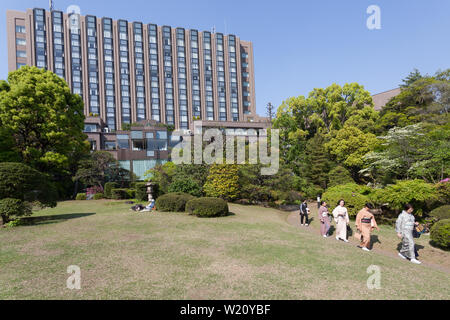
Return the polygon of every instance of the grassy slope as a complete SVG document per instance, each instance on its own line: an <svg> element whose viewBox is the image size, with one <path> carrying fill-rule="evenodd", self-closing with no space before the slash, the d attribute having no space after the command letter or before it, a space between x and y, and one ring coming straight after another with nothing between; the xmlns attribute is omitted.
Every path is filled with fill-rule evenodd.
<svg viewBox="0 0 450 320"><path fill-rule="evenodd" d="M424 266L416 266L389 255L363 252L350 245L322 238L315 232L295 227L286 222L288 214L271 209L230 205L233 216L217 219L200 219L182 214L136 214L128 210L129 205L100 201L60 203L57 208L46 210L37 214L47 216L68 214L38 225L0 230L0 299L294 299L449 299L450 276L447 272ZM79 265L82 271L82 291L66 290L67 269L68 265ZM381 290L368 290L366 284L368 276L366 269L371 265L379 265L382 271ZM441 252L447 262L450 253Z"/></svg>

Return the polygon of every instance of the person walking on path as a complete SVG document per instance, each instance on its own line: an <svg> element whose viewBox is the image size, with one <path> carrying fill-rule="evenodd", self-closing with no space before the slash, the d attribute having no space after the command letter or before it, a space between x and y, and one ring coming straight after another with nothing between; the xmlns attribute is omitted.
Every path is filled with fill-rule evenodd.
<svg viewBox="0 0 450 320"><path fill-rule="evenodd" d="M376 223L374 215L369 211L373 209L373 204L367 203L363 209L357 214L356 221L356 227L359 233L356 233L360 239L360 248L365 251L370 251L369 246L370 248L370 241L371 231L376 228L379 232L379 228Z"/></svg>
<svg viewBox="0 0 450 320"><path fill-rule="evenodd" d="M320 231L322 236L326 238L327 236L328 238L328 234L330 227L330 223L328 209L326 206L328 204L324 201L323 201L318 211L318 216L320 223Z"/></svg>
<svg viewBox="0 0 450 320"><path fill-rule="evenodd" d="M308 212L309 210L307 206L307 200L304 200L300 206L300 221L302 226L309 226L309 221ZM306 218L306 222L305 220ZM305 225L304 223L305 221Z"/></svg>
<svg viewBox="0 0 450 320"><path fill-rule="evenodd" d="M415 250L415 244L413 238L413 230L418 223L416 222L414 217L412 213L414 210L410 204L406 204L403 211L399 216L396 222L396 231L399 238L402 239L402 246L400 251L398 254L402 259L406 259L410 260L413 264L421 264L421 262L416 259Z"/></svg>
<svg viewBox="0 0 450 320"><path fill-rule="evenodd" d="M344 200L340 200L337 207L333 210L333 216L336 223L336 240L341 240L345 242L348 242L347 237L347 226L349 223L348 209L343 205L345 205L345 201Z"/></svg>

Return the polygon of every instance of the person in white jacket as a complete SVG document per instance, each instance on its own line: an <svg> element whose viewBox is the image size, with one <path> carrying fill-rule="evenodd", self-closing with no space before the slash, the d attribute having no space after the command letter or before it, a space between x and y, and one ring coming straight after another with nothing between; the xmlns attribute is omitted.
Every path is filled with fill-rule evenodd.
<svg viewBox="0 0 450 320"><path fill-rule="evenodd" d="M416 264L421 264L421 262L416 259L415 250L415 244L413 238L413 231L416 225L418 225L412 213L414 210L410 204L406 204L403 211L399 216L396 222L396 231L399 238L402 239L402 246L400 252L397 254L403 259L407 259Z"/></svg>
<svg viewBox="0 0 450 320"><path fill-rule="evenodd" d="M345 242L349 242L347 239L347 226L349 223L348 209L345 206L345 202L344 200L340 200L337 207L332 212L334 219L336 223L336 240L341 240Z"/></svg>

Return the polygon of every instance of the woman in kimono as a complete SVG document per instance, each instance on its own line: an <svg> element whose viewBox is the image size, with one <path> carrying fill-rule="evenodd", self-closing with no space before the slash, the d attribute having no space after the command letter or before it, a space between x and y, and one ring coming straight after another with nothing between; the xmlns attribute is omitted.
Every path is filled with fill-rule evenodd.
<svg viewBox="0 0 450 320"><path fill-rule="evenodd" d="M330 228L330 221L328 215L328 208L325 206L327 205L325 201L323 201L318 211L318 216L320 223L320 231L322 236L326 238L327 236L328 238L328 232Z"/></svg>
<svg viewBox="0 0 450 320"><path fill-rule="evenodd" d="M374 208L371 203L367 203L363 209L357 214L356 221L356 227L358 232L361 236L360 241L360 248L365 251L370 251L369 246L370 248L370 241L371 231L376 228L379 232L379 226L378 228L374 215L369 211Z"/></svg>
<svg viewBox="0 0 450 320"><path fill-rule="evenodd" d="M396 222L396 231L399 238L402 239L402 246L400 251L398 254L402 259L406 259L410 260L413 264L421 264L421 262L416 259L415 244L413 238L413 229L419 224L415 220L413 213L414 209L410 204L406 204L403 211L399 216Z"/></svg>
<svg viewBox="0 0 450 320"><path fill-rule="evenodd" d="M349 223L348 209L343 205L345 205L345 201L344 200L340 200L337 207L333 210L333 216L336 223L336 240L341 240L345 242L348 242L347 237L347 226Z"/></svg>

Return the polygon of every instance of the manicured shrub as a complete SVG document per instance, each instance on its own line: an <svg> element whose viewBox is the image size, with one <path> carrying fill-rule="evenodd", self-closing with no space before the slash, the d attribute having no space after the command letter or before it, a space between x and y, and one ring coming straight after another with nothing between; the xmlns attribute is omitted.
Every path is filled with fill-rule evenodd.
<svg viewBox="0 0 450 320"><path fill-rule="evenodd" d="M101 186L93 186L91 187L86 189L86 193L88 198L90 199L92 195L92 199L96 194L101 193L105 192L104 191L103 187Z"/></svg>
<svg viewBox="0 0 450 320"><path fill-rule="evenodd" d="M80 201L81 200L87 200L87 194L85 193L78 193L76 197L76 200Z"/></svg>
<svg viewBox="0 0 450 320"><path fill-rule="evenodd" d="M102 193L97 193L93 196L93 200L100 200L104 198L104 194Z"/></svg>
<svg viewBox="0 0 450 320"><path fill-rule="evenodd" d="M197 196L197 197L202 195L202 189L196 182L191 179L187 178L179 178L171 183L168 189L170 193L174 193L179 192L189 194L193 196Z"/></svg>
<svg viewBox="0 0 450 320"><path fill-rule="evenodd" d="M58 195L55 187L48 176L28 166L21 163L0 163L0 199L9 198L18 199L26 202L35 203L39 203L41 207L49 206L50 207L55 207Z"/></svg>
<svg viewBox="0 0 450 320"><path fill-rule="evenodd" d="M437 195L436 188L431 184L425 182L425 181L417 179L418 180L409 180L397 181L394 185L389 185L383 189L378 190L371 196L374 202L380 205L386 204L392 210L401 211L405 203L409 203L414 207L416 215L421 216L427 208L429 203L431 203L437 199Z"/></svg>
<svg viewBox="0 0 450 320"><path fill-rule="evenodd" d="M446 206L442 206L435 209L429 213L429 216L437 220L439 220L450 219L450 205L444 205Z"/></svg>
<svg viewBox="0 0 450 320"><path fill-rule="evenodd" d="M190 201L186 204L186 210L189 214L198 216L199 217L218 217L225 216L229 214L229 210L227 202L222 199L218 198L210 198L202 198L194 199Z"/></svg>
<svg viewBox="0 0 450 320"><path fill-rule="evenodd" d="M183 193L171 193L163 195L157 198L156 203L156 207L158 211L165 212L185 212L186 204L189 201L195 198L191 195Z"/></svg>
<svg viewBox="0 0 450 320"><path fill-rule="evenodd" d="M122 200L131 199L128 189L122 189L118 188L116 189L112 189L111 193L112 195L112 199L118 200Z"/></svg>
<svg viewBox="0 0 450 320"><path fill-rule="evenodd" d="M337 166L329 172L328 177L328 182L329 180L328 187L330 187L351 183L355 183L355 182L351 176L350 172L345 168L341 166Z"/></svg>
<svg viewBox="0 0 450 320"><path fill-rule="evenodd" d="M357 185L357 184L352 183L350 184L341 185L330 188L323 194L322 199L327 202L328 206L333 209L337 204L339 200L343 199L346 203L345 206L348 210L349 216L356 216L359 211L363 208L366 203L370 201L369 194L373 191L369 187Z"/></svg>
<svg viewBox="0 0 450 320"><path fill-rule="evenodd" d="M203 188L206 195L210 197L216 197L231 201L236 200L239 196L240 189L239 180L239 174L238 176L239 167L235 165L215 164L211 166L207 180Z"/></svg>
<svg viewBox="0 0 450 320"><path fill-rule="evenodd" d="M139 201L148 201L148 197L146 183L141 182L137 182L136 184L135 182L135 190L136 188L135 198Z"/></svg>
<svg viewBox="0 0 450 320"><path fill-rule="evenodd" d="M431 231L431 236L432 244L447 250L450 249L450 219L445 219L439 221L432 226Z"/></svg>
<svg viewBox="0 0 450 320"><path fill-rule="evenodd" d="M441 182L435 185L436 186L438 202L442 204L450 204L450 182Z"/></svg>
<svg viewBox="0 0 450 320"><path fill-rule="evenodd" d="M0 211L3 224L7 223L12 219L19 217L32 215L32 211L31 207L28 203L23 201L19 199L8 198L0 199Z"/></svg>
<svg viewBox="0 0 450 320"><path fill-rule="evenodd" d="M107 182L106 184L105 182L104 193L105 197L109 199L113 198L112 197L112 189L114 189L118 186L116 182Z"/></svg>
<svg viewBox="0 0 450 320"><path fill-rule="evenodd" d="M134 189L126 189L126 191L128 195L128 199L135 199L136 194L136 190Z"/></svg>

